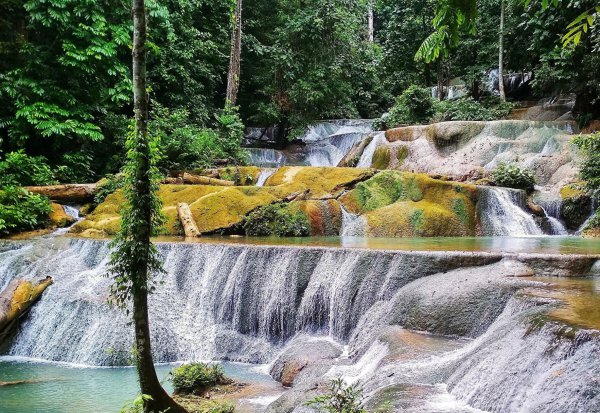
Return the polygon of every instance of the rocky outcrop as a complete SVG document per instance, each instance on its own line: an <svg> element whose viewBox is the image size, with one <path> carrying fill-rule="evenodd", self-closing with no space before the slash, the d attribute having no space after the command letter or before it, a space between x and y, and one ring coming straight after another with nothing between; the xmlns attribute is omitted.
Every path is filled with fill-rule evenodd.
<svg viewBox="0 0 600 413"><path fill-rule="evenodd" d="M451 177L456 180L469 181L477 179L494 168L501 162L513 162L534 171L538 184L558 188L577 179L576 151L570 143L575 126L569 121L540 122L520 120L506 120L489 122L467 121L445 122L428 125L409 126L388 130L385 134L387 142L378 148L372 160L372 166L381 169L395 169Z"/></svg>
<svg viewBox="0 0 600 413"><path fill-rule="evenodd" d="M278 202L289 202L310 201L304 204L304 210L310 218L316 233L332 233L337 224L317 221L340 217L335 205L326 201L338 199L344 191L352 188L358 183L374 175L375 170L351 168L304 167L281 167L269 180L269 185L264 187L245 186L183 185L162 185L158 193L163 205L163 212L166 218L163 235L179 235L183 233L176 207L180 203L188 204L192 216L201 234L220 233L241 233L241 225L248 214L262 206ZM89 237L102 237L116 235L120 226L119 210L124 203L122 192L118 191L110 196L81 222L74 226L71 232Z"/></svg>
<svg viewBox="0 0 600 413"><path fill-rule="evenodd" d="M342 353L342 349L339 344L331 340L308 337L300 337L291 341L271 365L270 374L275 380L281 382L284 387L292 387L297 377L301 374L306 376L310 374L309 370L319 370L311 372L317 376L324 373Z"/></svg>
<svg viewBox="0 0 600 413"><path fill-rule="evenodd" d="M45 289L51 285L53 281L51 277L49 277L37 282L27 281L20 279L16 279L10 282L6 288L0 294L0 344L10 333L17 323L19 318L23 316L29 309L41 296Z"/></svg>

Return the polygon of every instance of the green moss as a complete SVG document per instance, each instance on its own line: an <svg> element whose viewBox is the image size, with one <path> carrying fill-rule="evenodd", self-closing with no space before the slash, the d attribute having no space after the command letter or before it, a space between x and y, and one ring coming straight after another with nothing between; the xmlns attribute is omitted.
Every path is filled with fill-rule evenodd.
<svg viewBox="0 0 600 413"><path fill-rule="evenodd" d="M447 236L476 235L476 209L477 193L476 186L437 180L423 174L415 174L396 171L383 171L366 181L358 184L356 188L343 196L340 201L349 212L364 214L367 219L369 234L373 236L389 237L404 236Z"/></svg>
<svg viewBox="0 0 600 413"><path fill-rule="evenodd" d="M588 217L592 206L592 198L585 192L585 183L575 183L564 186L560 191L560 195L563 200L561 208L561 213L564 219L565 223L569 229L575 230L581 227Z"/></svg>
<svg viewBox="0 0 600 413"><path fill-rule="evenodd" d="M421 235L422 233L422 229L425 223L425 219L424 212L423 210L415 210L410 216L410 222L415 235Z"/></svg>
<svg viewBox="0 0 600 413"><path fill-rule="evenodd" d="M383 170L381 169L386 169L389 167L391 159L391 148L388 146L380 146L376 148L376 149L373 155L372 162L371 166L376 169Z"/></svg>

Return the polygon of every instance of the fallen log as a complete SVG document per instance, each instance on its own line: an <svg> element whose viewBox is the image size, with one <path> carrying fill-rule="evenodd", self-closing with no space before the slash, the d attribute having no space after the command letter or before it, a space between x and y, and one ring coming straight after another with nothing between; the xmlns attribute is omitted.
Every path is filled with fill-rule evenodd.
<svg viewBox="0 0 600 413"><path fill-rule="evenodd" d="M342 159L337 166L340 167L355 167L363 153L366 147L370 144L373 139L373 135L369 135L368 137L354 144L350 150Z"/></svg>
<svg viewBox="0 0 600 413"><path fill-rule="evenodd" d="M30 308L41 296L45 289L53 283L52 277L48 277L35 283L21 279L16 279L10 282L6 288L0 294L0 343L10 332L17 322L19 318L25 314Z"/></svg>
<svg viewBox="0 0 600 413"><path fill-rule="evenodd" d="M84 204L93 201L97 188L97 184L68 184L60 185L38 186L29 186L25 188L32 193L46 196L52 200L63 203Z"/></svg>
<svg viewBox="0 0 600 413"><path fill-rule="evenodd" d="M235 186L235 182L203 176L188 174L190 173L184 173L182 177L185 184L198 185L203 185L224 186Z"/></svg>
<svg viewBox="0 0 600 413"><path fill-rule="evenodd" d="M188 204L186 203L178 203L177 208L179 219L184 230L185 237L200 237L200 232L195 222L192 214Z"/></svg>

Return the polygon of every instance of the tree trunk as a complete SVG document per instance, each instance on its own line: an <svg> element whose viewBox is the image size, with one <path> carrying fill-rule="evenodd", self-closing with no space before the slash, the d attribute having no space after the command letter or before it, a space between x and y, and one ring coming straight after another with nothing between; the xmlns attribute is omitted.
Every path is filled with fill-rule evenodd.
<svg viewBox="0 0 600 413"><path fill-rule="evenodd" d="M203 176L195 175L187 173L182 174L183 184L202 185L225 186L235 186L235 182Z"/></svg>
<svg viewBox="0 0 600 413"><path fill-rule="evenodd" d="M235 106L239 87L240 75L242 25L242 0L237 0L233 18L233 24L231 38L230 58L227 82L226 99L226 105Z"/></svg>
<svg viewBox="0 0 600 413"><path fill-rule="evenodd" d="M30 192L46 196L52 200L65 203L84 204L93 201L97 188L97 184L66 184L64 185L34 186L25 187Z"/></svg>
<svg viewBox="0 0 600 413"><path fill-rule="evenodd" d="M179 203L177 206L178 217L183 228L184 232L186 238L192 238L200 236L200 232L195 222L192 214L188 204L186 203Z"/></svg>
<svg viewBox="0 0 600 413"><path fill-rule="evenodd" d="M506 1L502 0L501 5L500 21L499 40L499 67L498 72L499 92L501 101L506 101L506 97L504 85L504 50L503 52L504 44L504 30L505 8L505 2Z"/></svg>
<svg viewBox="0 0 600 413"><path fill-rule="evenodd" d="M442 61L441 57L438 61L437 85L437 92L439 101L443 101L445 97L444 88L443 64L443 59Z"/></svg>
<svg viewBox="0 0 600 413"><path fill-rule="evenodd" d="M152 398L144 402L145 413L164 411L175 413L186 411L174 401L161 386L155 370L151 348L147 301L149 261L151 255L150 240L152 221L152 198L151 151L148 136L148 100L146 79L147 31L145 0L132 0L133 24L133 81L136 149L135 154L137 158L131 207L143 217L143 222L135 223L136 227L131 243L142 248L135 248L139 253L131 267L131 278L133 301L133 314L135 330L135 355L141 393Z"/></svg>
<svg viewBox="0 0 600 413"><path fill-rule="evenodd" d="M373 5L373 1L369 1L368 6L368 38L371 43L375 42L374 41L374 16Z"/></svg>

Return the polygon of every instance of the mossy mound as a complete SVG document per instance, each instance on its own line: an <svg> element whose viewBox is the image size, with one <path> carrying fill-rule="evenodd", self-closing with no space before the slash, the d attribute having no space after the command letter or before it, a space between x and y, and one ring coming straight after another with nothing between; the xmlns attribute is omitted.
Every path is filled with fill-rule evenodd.
<svg viewBox="0 0 600 413"><path fill-rule="evenodd" d="M261 168L254 166L243 166L237 167L218 168L218 175L219 179L227 180L232 181L236 183L236 185L242 186L255 185L261 172Z"/></svg>
<svg viewBox="0 0 600 413"><path fill-rule="evenodd" d="M335 199L345 190L353 187L356 182L367 179L374 174L373 170L367 169L345 168L293 167L283 167L269 179L270 185L265 187L245 186L225 187L197 185L160 185L159 196L163 204L163 212L166 217L166 223L161 232L165 235L182 235L176 207L178 203L187 203L201 233L239 233L246 216L259 207L285 200L295 194L304 194L304 200L328 200ZM85 237L103 237L116 235L120 227L119 211L124 202L121 192L117 191L109 196L83 221L74 226L72 232ZM321 204L322 219L326 219L329 215L335 219L332 223L320 225L313 207L307 208L305 212L314 223L315 233L327 232L331 234L333 230L325 228L329 224L332 228L339 226L335 220L341 220L338 213L333 212L334 208L328 204L327 209Z"/></svg>
<svg viewBox="0 0 600 413"><path fill-rule="evenodd" d="M416 174L393 171L382 171L367 181L357 184L355 189L344 195L340 200L347 210L356 214L364 214L368 224L368 234L372 236L385 237L424 236L453 236L476 235L477 231L476 209L477 193L476 186L437 180L423 174Z"/></svg>

